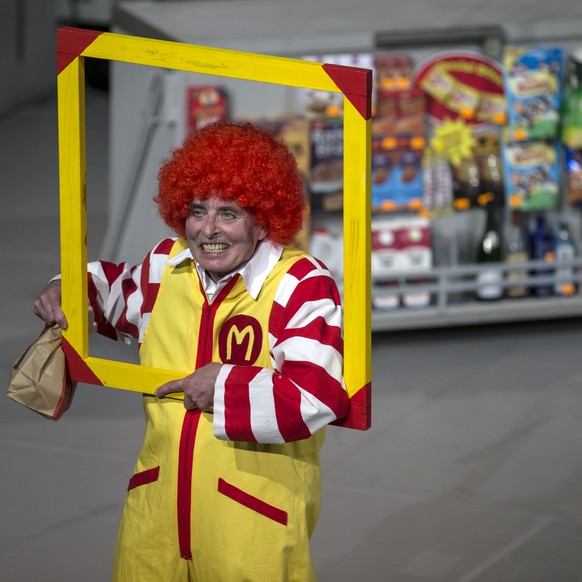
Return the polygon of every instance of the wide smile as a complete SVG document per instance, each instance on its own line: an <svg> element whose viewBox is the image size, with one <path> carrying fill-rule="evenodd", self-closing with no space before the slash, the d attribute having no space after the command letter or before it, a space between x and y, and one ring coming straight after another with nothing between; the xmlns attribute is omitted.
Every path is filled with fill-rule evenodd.
<svg viewBox="0 0 582 582"><path fill-rule="evenodd" d="M202 243L201 246L202 251L206 253L213 254L217 254L223 252L229 248L228 244L220 243Z"/></svg>

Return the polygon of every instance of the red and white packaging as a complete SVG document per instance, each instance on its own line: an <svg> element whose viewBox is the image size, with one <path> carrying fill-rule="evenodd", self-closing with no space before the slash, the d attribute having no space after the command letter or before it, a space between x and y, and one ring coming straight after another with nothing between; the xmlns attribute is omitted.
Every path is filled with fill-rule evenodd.
<svg viewBox="0 0 582 582"><path fill-rule="evenodd" d="M407 277L405 272L409 271L411 275L424 273L432 268L432 251L429 220L423 217L411 216L412 217L384 218L373 221L372 226L372 244L371 263L372 275L375 280L376 288L384 286L389 287L405 283L409 286L426 282L422 277ZM402 306L407 307L423 307L429 305L431 298L429 292L421 290L417 292L409 289L405 292L396 294L392 293L375 293L373 299L373 307L380 309L388 309Z"/></svg>
<svg viewBox="0 0 582 582"><path fill-rule="evenodd" d="M186 88L187 94L186 104L187 108L186 116L188 133L201 128L212 123L219 121L227 120L228 116L228 99L224 87L208 85L206 86L189 86Z"/></svg>

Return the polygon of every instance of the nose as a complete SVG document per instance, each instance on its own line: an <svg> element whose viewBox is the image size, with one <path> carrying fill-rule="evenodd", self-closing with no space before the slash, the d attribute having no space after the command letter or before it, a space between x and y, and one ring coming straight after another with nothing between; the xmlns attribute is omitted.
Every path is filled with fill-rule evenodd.
<svg viewBox="0 0 582 582"><path fill-rule="evenodd" d="M205 218L202 230L204 234L207 238L211 238L218 233L219 227L218 222L217 215L213 213L208 213Z"/></svg>

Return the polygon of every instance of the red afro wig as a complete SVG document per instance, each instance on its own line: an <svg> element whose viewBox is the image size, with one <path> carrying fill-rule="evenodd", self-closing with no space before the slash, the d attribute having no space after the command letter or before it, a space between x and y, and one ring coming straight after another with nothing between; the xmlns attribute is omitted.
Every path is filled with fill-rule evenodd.
<svg viewBox="0 0 582 582"><path fill-rule="evenodd" d="M159 213L167 225L179 235L184 237L186 220L190 212L190 203L194 200L202 200L214 195L233 201L253 215L258 225L265 227L269 238L276 243L287 244L292 242L302 227L306 207L303 194L303 183L297 170L296 161L286 147L249 123L236 123L218 122L193 132L160 168L158 192L154 199L158 206Z"/></svg>

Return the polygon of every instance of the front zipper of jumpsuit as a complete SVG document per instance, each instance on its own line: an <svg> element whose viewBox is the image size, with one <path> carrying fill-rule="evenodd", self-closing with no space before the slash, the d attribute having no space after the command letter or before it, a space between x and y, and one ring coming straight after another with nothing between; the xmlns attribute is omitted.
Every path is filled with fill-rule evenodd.
<svg viewBox="0 0 582 582"><path fill-rule="evenodd" d="M191 541L191 509L193 462L196 434L201 415L201 410L187 410L184 418L180 440L179 451L177 499L178 525L178 533L180 554L183 559L192 560ZM196 370L212 361L214 319L219 306L223 300L230 292L238 280L238 276L234 276L222 290L211 304L205 299L202 309L202 320L200 326L200 333L201 339L196 359ZM201 284L201 290L205 298L206 296Z"/></svg>

